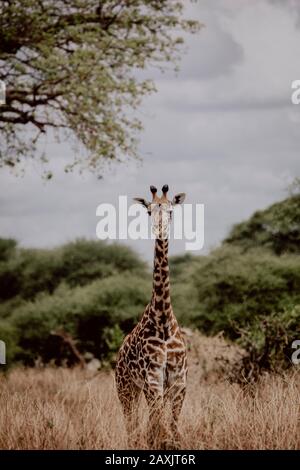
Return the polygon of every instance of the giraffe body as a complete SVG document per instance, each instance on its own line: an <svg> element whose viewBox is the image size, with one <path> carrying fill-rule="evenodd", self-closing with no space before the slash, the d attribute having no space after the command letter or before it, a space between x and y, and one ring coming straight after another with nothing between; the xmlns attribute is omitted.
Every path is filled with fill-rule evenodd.
<svg viewBox="0 0 300 470"><path fill-rule="evenodd" d="M149 409L148 441L150 446L160 447L165 446L164 439L168 435L168 431L162 423L162 414L165 407L169 404L170 412L170 428L172 445L177 447L180 436L178 429L178 420L185 395L187 371L186 349L185 343L171 305L168 258L168 239L159 236L155 242L155 248L152 297L143 314L141 319L130 334L126 336L120 349L115 370L117 390L126 420L127 430L130 438L137 425L137 417L138 405L141 392L144 393ZM160 216L159 223L159 233L162 233L162 221Z"/></svg>

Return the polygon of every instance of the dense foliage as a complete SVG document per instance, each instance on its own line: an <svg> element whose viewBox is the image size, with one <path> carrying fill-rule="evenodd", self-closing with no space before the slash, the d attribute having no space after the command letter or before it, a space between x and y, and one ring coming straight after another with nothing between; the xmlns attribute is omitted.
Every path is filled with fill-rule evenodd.
<svg viewBox="0 0 300 470"><path fill-rule="evenodd" d="M56 249L49 250L19 249L15 241L7 239L0 239L0 338L6 342L8 361L21 360L29 365L39 358L46 362L53 359L58 363L67 358L70 363L75 360L71 350L58 333L62 331L67 332L76 342L81 353L88 352L99 358L105 358L118 347L124 331L131 329L149 298L151 287L151 279L145 265L134 252L125 246L84 240L79 240Z"/></svg>
<svg viewBox="0 0 300 470"><path fill-rule="evenodd" d="M248 249L252 247L261 246L271 249L275 253L279 255L283 253L295 253L300 254L300 194L296 194L283 201L275 204L263 211L256 211L250 219L233 227L225 242L243 247L243 248Z"/></svg>
<svg viewBox="0 0 300 470"><path fill-rule="evenodd" d="M154 83L136 72L150 66L164 68L178 59L184 32L194 32L198 30L198 22L183 18L184 1L176 0L136 0L126 1L104 0L13 0L1 0L0 5L0 79L6 84L6 104L0 106L0 165L17 166L30 155L37 158L38 142L50 129L54 131L56 138L73 139L75 159L66 167L67 171L75 165L98 173L102 162L120 159L121 155L136 156L136 139L141 123L134 111L140 103L142 97L155 90ZM46 164L45 154L39 155ZM78 142L81 146L78 152Z"/></svg>
<svg viewBox="0 0 300 470"><path fill-rule="evenodd" d="M51 294L59 284L63 281L70 286L84 285L96 279L100 279L126 271L135 272L145 271L145 264L136 255L133 251L121 245L114 244L106 245L102 242L96 242L84 240L78 240L53 250L22 249L17 248L15 240L0 239L0 300L7 300L18 296L23 299L33 299L40 292L47 292Z"/></svg>
<svg viewBox="0 0 300 470"><path fill-rule="evenodd" d="M244 378L248 381L256 378L262 370L277 370L290 366L293 352L292 345L294 340L300 339L300 256L288 255L277 256L263 248L250 249L246 252L241 247L225 245L207 256L194 258L193 263L182 261L180 273L173 284L173 302L181 322L197 328L209 335L221 332L229 339L237 342L247 350L247 356L235 367L234 380ZM178 260L174 266L178 266Z"/></svg>

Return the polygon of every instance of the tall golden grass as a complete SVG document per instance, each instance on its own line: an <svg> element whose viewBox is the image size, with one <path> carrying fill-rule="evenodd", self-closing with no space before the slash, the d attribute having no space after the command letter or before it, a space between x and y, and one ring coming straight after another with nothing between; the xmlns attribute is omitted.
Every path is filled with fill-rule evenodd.
<svg viewBox="0 0 300 470"><path fill-rule="evenodd" d="M48 367L31 369L14 369L8 375L0 374L0 449L129 449L122 415L115 389L112 371L93 372L74 369ZM201 361L199 351L190 348L190 370L187 395L180 419L180 428L182 435L181 449L300 449L299 413L300 409L300 371L296 369L282 375L267 375L261 378L256 385L242 386L230 384L225 377L217 376L215 364L210 377L208 369L208 361ZM146 436L147 408L142 400L140 408L140 417L136 448L147 449ZM200 339L201 345L208 343L210 349L214 341L219 344L219 340ZM227 348L223 342L220 347Z"/></svg>

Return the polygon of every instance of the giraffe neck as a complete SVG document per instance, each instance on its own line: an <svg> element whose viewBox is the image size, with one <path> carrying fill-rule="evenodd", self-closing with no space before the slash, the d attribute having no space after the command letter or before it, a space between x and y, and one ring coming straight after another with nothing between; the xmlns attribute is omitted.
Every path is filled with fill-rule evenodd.
<svg viewBox="0 0 300 470"><path fill-rule="evenodd" d="M168 252L168 239L156 239L155 244L154 259L153 278L153 282L152 299L151 303L154 309L157 314L162 313L166 314L170 310L171 312L170 284L169 275Z"/></svg>

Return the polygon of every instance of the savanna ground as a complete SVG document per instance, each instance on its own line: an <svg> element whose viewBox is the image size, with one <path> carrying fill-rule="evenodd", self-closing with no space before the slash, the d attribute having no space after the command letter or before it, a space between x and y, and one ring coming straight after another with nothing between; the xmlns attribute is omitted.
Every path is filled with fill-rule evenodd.
<svg viewBox="0 0 300 470"><path fill-rule="evenodd" d="M300 449L300 369L295 367L289 373L262 376L256 384L242 386L230 383L226 373L218 358L222 357L226 359L227 367L241 352L236 347L227 345L222 337L208 338L196 334L188 338L189 348L189 374L187 395L181 417L180 426L182 436L181 449ZM0 449L124 449L128 448L123 419L115 390L113 372L109 371L96 372L88 370L47 367L45 368L17 368L0 377ZM147 449L145 434L147 418L147 410L143 400L140 407L140 423L136 433L137 447L141 449Z"/></svg>

